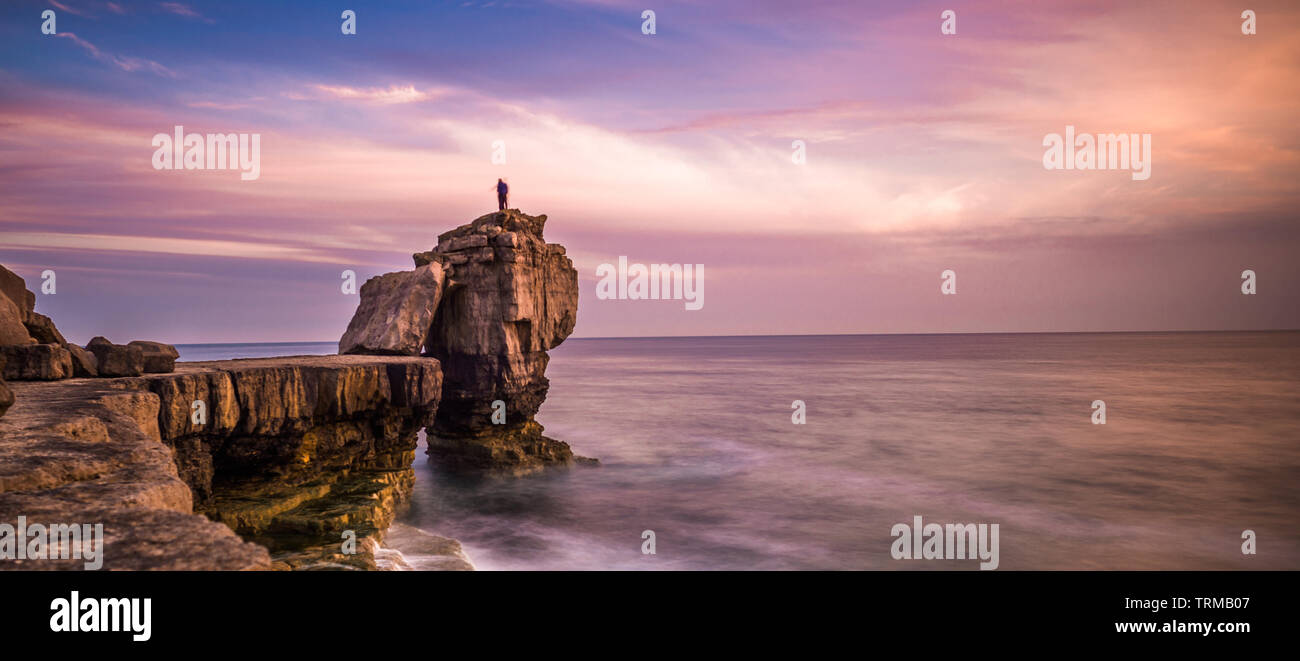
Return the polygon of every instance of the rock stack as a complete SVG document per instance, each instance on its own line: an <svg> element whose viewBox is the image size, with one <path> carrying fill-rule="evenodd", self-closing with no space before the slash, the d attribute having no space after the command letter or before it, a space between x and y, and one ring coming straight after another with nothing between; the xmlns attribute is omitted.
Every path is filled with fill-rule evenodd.
<svg viewBox="0 0 1300 661"><path fill-rule="evenodd" d="M361 303L340 342L340 353L436 356L442 364L444 383L436 420L428 430L430 455L453 467L493 467L530 468L551 463L567 463L575 458L566 443L546 437L534 418L550 385L545 375L549 351L574 331L578 299L577 274L562 245L546 243L542 235L547 216L530 216L515 210L488 214L439 236L434 250L413 255L416 269L373 277L360 288Z"/></svg>
<svg viewBox="0 0 1300 661"><path fill-rule="evenodd" d="M0 265L0 416L14 397L3 381L52 381L70 378L138 376L143 373L164 373L173 371L178 353L174 347L156 342L132 342L127 345L117 345L102 337L96 337L84 348L67 341L50 318L35 311L35 294L26 288L24 279Z"/></svg>

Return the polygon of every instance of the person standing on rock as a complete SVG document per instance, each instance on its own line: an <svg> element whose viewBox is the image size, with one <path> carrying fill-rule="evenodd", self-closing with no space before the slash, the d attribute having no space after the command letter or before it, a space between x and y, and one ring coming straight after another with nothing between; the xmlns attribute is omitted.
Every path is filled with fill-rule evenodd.
<svg viewBox="0 0 1300 661"><path fill-rule="evenodd" d="M499 211L503 211L507 209L508 185L503 180L499 178L496 187L499 207Z"/></svg>

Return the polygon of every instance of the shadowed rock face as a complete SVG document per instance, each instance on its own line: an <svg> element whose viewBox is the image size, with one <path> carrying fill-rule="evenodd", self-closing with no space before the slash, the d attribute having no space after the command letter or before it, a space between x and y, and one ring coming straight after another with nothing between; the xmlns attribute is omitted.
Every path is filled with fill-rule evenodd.
<svg viewBox="0 0 1300 661"><path fill-rule="evenodd" d="M443 298L426 343L426 352L444 363L444 395L430 438L430 452L449 462L476 465L567 462L572 456L566 444L542 436L542 427L533 420L550 387L545 372L549 358L546 351L558 345L574 331L578 300L577 273L562 246L545 243L542 234L546 216L532 217L513 211L489 214L440 236L434 257L454 264L451 284ZM493 401L504 402L505 424L493 424Z"/></svg>
<svg viewBox="0 0 1300 661"><path fill-rule="evenodd" d="M3 371L3 378L10 380L39 380L43 381L65 379L73 376L73 365L72 354L65 348L55 344L28 344L20 345L0 346L0 353L7 361Z"/></svg>
<svg viewBox="0 0 1300 661"><path fill-rule="evenodd" d="M294 567L320 564L325 560L343 565L369 567L374 554L348 557L341 554L342 531L354 530L359 545L369 538L381 539L414 482L413 462L419 429L434 419L441 387L441 374L437 360L414 357L385 359L361 356L298 357L181 364L177 373L142 379L161 402L158 421L161 440L174 448L179 474L195 494L196 510L224 523L244 537L270 548L276 561ZM203 401L206 417L196 421L193 402Z"/></svg>
<svg viewBox="0 0 1300 661"><path fill-rule="evenodd" d="M545 374L549 351L574 331L578 303L577 273L563 246L545 243L542 232L547 219L510 210L486 215L439 236L435 250L413 255L417 271L383 275L366 283L361 292L361 303L340 348L368 354L407 351L416 330L426 355L436 357L443 365L444 386L437 417L429 429L429 452L445 464L464 467L527 467L573 460L568 444L541 435L544 428L533 419L546 396L549 384ZM416 304L406 295L420 270L434 267L445 275L439 295ZM377 347L356 341L357 336L385 336L402 338ZM493 408L496 401L503 402L504 409Z"/></svg>

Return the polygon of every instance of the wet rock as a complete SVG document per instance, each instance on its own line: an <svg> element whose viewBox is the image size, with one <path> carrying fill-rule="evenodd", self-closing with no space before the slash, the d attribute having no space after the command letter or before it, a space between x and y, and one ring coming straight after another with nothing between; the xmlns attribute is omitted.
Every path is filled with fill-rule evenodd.
<svg viewBox="0 0 1300 661"><path fill-rule="evenodd" d="M102 336L97 336L87 344L86 349L96 357L98 376L103 377L119 377L140 376L144 371L144 355L140 347L136 346L114 344Z"/></svg>
<svg viewBox="0 0 1300 661"><path fill-rule="evenodd" d="M42 380L43 381L64 379L73 377L73 367L71 353L66 349L56 344L29 344L23 345L0 346L0 353L7 359L3 372L3 378L10 381Z"/></svg>
<svg viewBox="0 0 1300 661"><path fill-rule="evenodd" d="M142 356L142 372L147 373L169 373L173 371L179 354L174 346L157 342L136 340L131 342L126 346L140 348Z"/></svg>
<svg viewBox="0 0 1300 661"><path fill-rule="evenodd" d="M429 533L414 527L398 523L391 526L384 535L383 546L399 553L399 557L392 559L397 569L410 569L422 571L436 570L449 571L468 571L476 569L457 540Z"/></svg>

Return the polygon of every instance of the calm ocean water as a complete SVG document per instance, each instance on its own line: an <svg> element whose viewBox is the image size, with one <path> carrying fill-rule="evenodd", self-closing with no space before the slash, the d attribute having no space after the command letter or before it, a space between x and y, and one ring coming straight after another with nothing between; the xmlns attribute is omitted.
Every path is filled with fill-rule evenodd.
<svg viewBox="0 0 1300 661"><path fill-rule="evenodd" d="M552 470L519 478L456 476L437 470L420 452L412 506L402 521L433 533L458 538L479 569L976 569L974 560L904 561L890 558L891 527L920 515L926 523L998 523L1001 569L1300 569L1300 333L1247 333L825 336L570 340L551 353L551 391L539 417L549 435L567 441L581 455L599 457L602 466ZM1243 529L1257 533L1258 555L1241 554ZM1105 400L1108 424L1092 425L1092 401ZM807 424L791 424L792 400L806 402ZM656 555L641 554L644 530L655 531ZM219 356L183 346L182 358Z"/></svg>
<svg viewBox="0 0 1300 661"><path fill-rule="evenodd" d="M299 355L323 355L336 354L338 350L338 342L285 342L280 343L241 343L219 344L176 344L180 361L202 361Z"/></svg>

